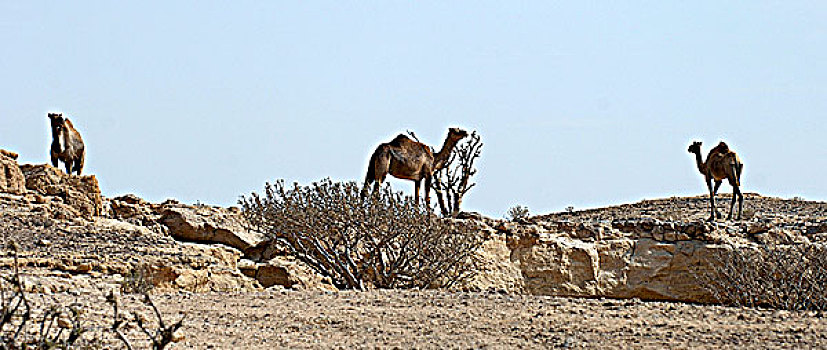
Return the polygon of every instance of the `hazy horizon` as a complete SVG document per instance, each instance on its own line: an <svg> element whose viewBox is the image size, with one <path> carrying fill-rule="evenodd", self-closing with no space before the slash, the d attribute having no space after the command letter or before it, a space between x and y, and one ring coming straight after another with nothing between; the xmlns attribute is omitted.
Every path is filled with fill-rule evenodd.
<svg viewBox="0 0 827 350"><path fill-rule="evenodd" d="M823 176L827 171L827 23L827 2L721 2L600 4L531 2L358 2L120 3L82 2L8 2L0 4L0 77L0 148L20 153L20 163L47 163L50 134L46 112L63 111L80 131L87 146L85 173L96 175L105 196L133 193L156 203L172 197L187 203L234 205L240 196L262 191L265 182L279 179L306 184L326 178L362 182L374 147L412 129L422 141L438 149L451 126L478 131L484 143L475 186L465 198L463 209L501 218L512 205L527 205L533 214L596 207L664 197L707 194L705 185L687 148L692 141L703 141L702 154L724 139L745 163L741 191L780 197L827 201ZM393 179L392 188L413 194L413 182ZM725 183L719 193L732 193Z"/></svg>

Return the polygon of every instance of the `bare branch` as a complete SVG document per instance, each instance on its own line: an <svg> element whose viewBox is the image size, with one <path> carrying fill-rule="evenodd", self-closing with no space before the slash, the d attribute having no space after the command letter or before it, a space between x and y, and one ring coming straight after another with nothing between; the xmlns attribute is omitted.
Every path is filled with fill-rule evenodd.
<svg viewBox="0 0 827 350"><path fill-rule="evenodd" d="M477 171L474 167L475 161L479 158L483 144L479 135L474 131L470 136L459 143L456 150L452 152L445 166L435 172L431 186L437 194L437 202L443 216L447 216L456 217L459 213L463 198L475 184L469 180L475 175Z"/></svg>

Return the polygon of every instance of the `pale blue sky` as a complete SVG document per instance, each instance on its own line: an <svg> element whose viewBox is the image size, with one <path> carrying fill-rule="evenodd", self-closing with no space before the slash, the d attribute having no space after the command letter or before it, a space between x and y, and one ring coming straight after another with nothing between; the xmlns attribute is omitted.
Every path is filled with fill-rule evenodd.
<svg viewBox="0 0 827 350"><path fill-rule="evenodd" d="M440 144L451 125L479 131L485 142L475 189L466 197L465 208L500 218L514 204L526 205L535 213L609 205L649 198L706 193L688 146L692 140L704 140L704 152L723 138L743 157L743 190L775 196L827 200L827 117L827 2L677 2L534 2L500 1L221 2L0 1L0 147L21 153L21 162L47 163L49 136L46 111L63 111L82 133L88 149L85 173L97 175L105 196L135 193L154 202L173 197L183 201L226 205L278 178L306 183L328 177L362 182L370 153L379 144L410 128L428 143ZM411 194L412 183L395 179L393 187Z"/></svg>

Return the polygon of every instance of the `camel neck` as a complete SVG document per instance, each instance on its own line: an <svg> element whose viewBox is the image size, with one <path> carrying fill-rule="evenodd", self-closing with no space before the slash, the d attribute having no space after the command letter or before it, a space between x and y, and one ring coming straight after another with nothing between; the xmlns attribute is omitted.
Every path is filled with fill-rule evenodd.
<svg viewBox="0 0 827 350"><path fill-rule="evenodd" d="M451 138L449 133L449 135L445 140L442 147L438 153L434 155L435 162L437 165L436 169L441 168L444 164L448 160L450 153L458 141Z"/></svg>
<svg viewBox="0 0 827 350"><path fill-rule="evenodd" d="M706 167L703 161L700 151L696 152L695 153L697 166L699 171L703 174L707 173L706 172Z"/></svg>

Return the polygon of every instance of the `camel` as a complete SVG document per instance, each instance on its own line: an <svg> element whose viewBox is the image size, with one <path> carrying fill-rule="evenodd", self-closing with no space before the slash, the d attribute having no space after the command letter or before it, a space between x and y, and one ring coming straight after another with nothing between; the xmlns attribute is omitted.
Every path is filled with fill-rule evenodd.
<svg viewBox="0 0 827 350"><path fill-rule="evenodd" d="M71 175L72 171L80 175L84 165L85 151L85 146L80 134L74 127L69 119L63 117L62 113L47 113L50 120L52 135L52 141L50 150L51 161L54 167L58 167L58 160L63 161L66 169L66 173Z"/></svg>
<svg viewBox="0 0 827 350"><path fill-rule="evenodd" d="M743 200L743 196L740 190L740 179L743 168L743 164L740 160L737 154L733 151L722 141L710 151L705 162L702 160L701 151L701 142L693 142L688 149L688 153L695 153L698 170L704 175L708 189L710 193L711 209L711 215L708 221L714 221L716 217L720 219L720 213L717 212L715 205L715 197L721 184L723 179L727 179L729 183L733 188L733 193L730 212L727 220L732 220L736 197L738 198L738 215L737 220L741 220ZM715 183L714 188L712 186L713 179Z"/></svg>
<svg viewBox="0 0 827 350"><path fill-rule="evenodd" d="M374 182L374 194L378 194L380 186L388 174L397 178L410 180L414 182L415 188L415 203L419 204L419 193L421 180L425 179L425 190L424 194L426 205L430 205L429 193L434 172L445 166L453 149L460 140L469 134L460 128L450 128L447 136L440 151L434 154L431 148L424 144L410 139L407 135L400 134L390 142L380 144L371 156L362 195L366 195L370 184Z"/></svg>

